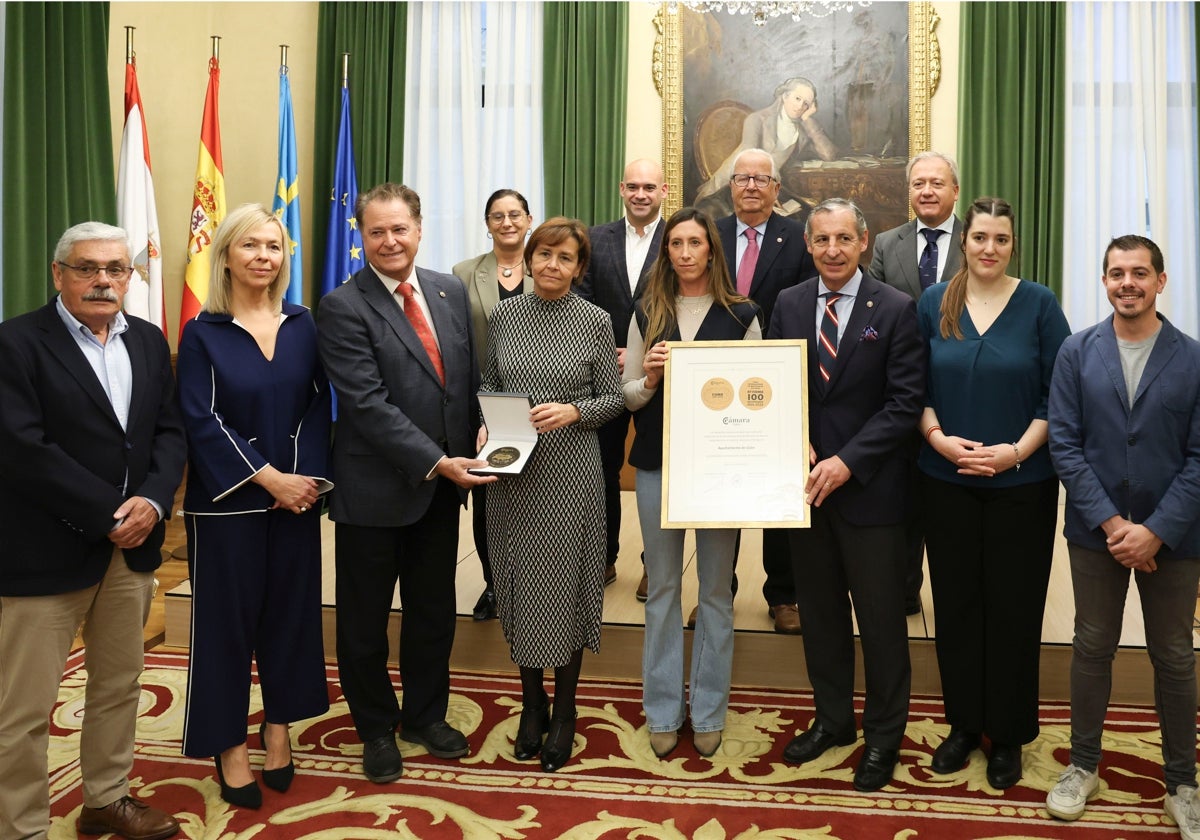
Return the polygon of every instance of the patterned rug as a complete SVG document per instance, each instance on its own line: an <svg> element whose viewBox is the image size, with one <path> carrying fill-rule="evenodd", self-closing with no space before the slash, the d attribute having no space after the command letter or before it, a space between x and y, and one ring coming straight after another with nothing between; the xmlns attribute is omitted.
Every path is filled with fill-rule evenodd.
<svg viewBox="0 0 1200 840"><path fill-rule="evenodd" d="M332 666L329 671L331 709L325 717L292 726L297 778L287 795L264 789L264 808L242 812L221 801L211 763L184 758L179 753L184 708L186 657L151 653L147 658L132 785L134 794L180 817L184 837L235 840L278 838L419 838L611 840L795 840L799 838L958 840L965 838L1077 838L1087 840L1179 835L1162 808L1159 732L1152 709L1126 707L1110 709L1101 790L1082 819L1071 825L1052 820L1043 809L1044 797L1068 758L1068 709L1061 705L1044 705L1042 736L1025 750L1023 783L1001 794L986 783L983 753L975 752L968 767L952 776L933 776L928 769L931 753L948 732L937 699L914 698L896 782L877 795L858 794L850 783L863 745L836 748L802 768L782 763L785 741L812 722L811 695L757 690L734 690L722 748L711 761L698 757L686 732L674 754L660 762L649 749L637 683L586 681L580 687L574 759L557 774L543 774L537 761L517 762L511 755L519 708L519 682L513 676L454 673L449 720L470 738L473 754L459 761L442 761L403 741L404 777L393 784L373 785L360 774L361 752ZM85 675L78 653L70 661L52 720L51 775L53 838L73 838L82 796L77 757ZM256 733L262 705L255 689L249 730ZM252 764L262 764L257 734L250 737Z"/></svg>

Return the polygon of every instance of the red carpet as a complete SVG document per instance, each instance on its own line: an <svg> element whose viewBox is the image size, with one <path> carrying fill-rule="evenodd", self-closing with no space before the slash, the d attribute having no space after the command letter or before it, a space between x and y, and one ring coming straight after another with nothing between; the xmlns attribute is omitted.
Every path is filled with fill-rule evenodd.
<svg viewBox="0 0 1200 840"><path fill-rule="evenodd" d="M987 786L984 755L976 751L968 768L953 776L935 777L927 770L931 753L947 731L937 700L915 698L895 783L877 795L857 794L850 784L862 744L832 750L819 761L797 768L781 763L785 741L812 721L811 695L735 690L722 748L711 762L697 756L687 732L671 758L659 762L649 749L637 684L587 681L580 687L575 757L559 774L544 774L537 762L517 762L511 754L518 714L519 681L512 677L454 673L449 721L469 735L473 754L459 761L441 761L404 742L405 776L389 786L369 784L360 773L361 751L337 684L337 668L329 667L331 710L324 718L292 726L297 778L288 794L265 789L262 811L237 811L220 799L211 764L179 756L187 662L184 656L150 654L147 662L133 782L134 794L178 816L189 838L368 838L609 839L791 840L810 837L957 840L964 838L1074 838L1090 840L1179 835L1163 811L1159 736L1152 708L1110 709L1102 790L1080 821L1069 825L1049 818L1042 804L1068 755L1067 708L1044 706L1042 736L1025 750L1023 784L1002 794ZM84 675L78 654L71 659L52 722L52 838L72 838L81 800L77 753ZM256 733L261 707L255 691L249 728ZM250 738L252 764L262 764L255 734Z"/></svg>

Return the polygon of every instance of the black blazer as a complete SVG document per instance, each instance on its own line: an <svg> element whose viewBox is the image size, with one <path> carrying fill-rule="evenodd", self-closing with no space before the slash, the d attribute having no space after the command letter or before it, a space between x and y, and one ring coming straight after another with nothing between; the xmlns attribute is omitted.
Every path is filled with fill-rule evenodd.
<svg viewBox="0 0 1200 840"><path fill-rule="evenodd" d="M896 524L904 520L911 469L906 449L923 407L927 354L919 333L915 302L909 296L865 274L838 351L838 358L828 384L819 374L816 346L817 277L780 293L767 338L808 340L809 436L819 460L838 454L851 472L851 479L831 494L823 504L833 508L850 523L863 526Z"/></svg>
<svg viewBox="0 0 1200 840"><path fill-rule="evenodd" d="M625 245L626 235L626 221L624 217L616 221L592 227L589 231L592 253L588 269L575 291L581 297L605 310L611 318L616 348L624 348L627 343L628 331L635 304L644 289L646 278L660 251L665 220L660 220L655 230L637 283L632 292L628 274Z"/></svg>
<svg viewBox="0 0 1200 840"><path fill-rule="evenodd" d="M762 308L763 330L768 328L776 300L781 291L816 275L815 266L805 243L803 224L773 212L766 223L766 233L759 241L760 251L748 296ZM730 276L737 283L736 214L716 221Z"/></svg>
<svg viewBox="0 0 1200 840"><path fill-rule="evenodd" d="M127 497L141 496L156 502L169 518L186 457L184 430L176 402L169 348L160 330L142 319L126 315L130 327L122 336L131 362L132 388L127 429L123 430L96 375L60 317L54 299L44 307L0 324L0 473L0 595L46 595L81 590L100 582L108 567L114 546L107 536L116 523L112 515ZM165 522L161 520L139 547L123 550L127 565L135 571L152 571L160 565Z"/></svg>

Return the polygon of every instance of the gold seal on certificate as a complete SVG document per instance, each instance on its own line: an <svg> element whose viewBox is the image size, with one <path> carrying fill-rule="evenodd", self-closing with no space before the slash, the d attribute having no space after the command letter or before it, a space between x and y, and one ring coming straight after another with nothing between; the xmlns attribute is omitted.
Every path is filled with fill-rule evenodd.
<svg viewBox="0 0 1200 840"><path fill-rule="evenodd" d="M500 468L506 467L514 463L520 456L520 452L516 447L508 446L504 446L496 449L487 455L487 460L488 464L493 467Z"/></svg>
<svg viewBox="0 0 1200 840"><path fill-rule="evenodd" d="M708 380L701 386L701 401L708 408L714 411L720 411L729 407L734 399L734 386L727 379L716 377Z"/></svg>
<svg viewBox="0 0 1200 840"><path fill-rule="evenodd" d="M770 384L765 380L759 377L750 377L743 382L739 390L739 397L743 406L750 410L757 411L765 408L770 404L772 397L772 390Z"/></svg>

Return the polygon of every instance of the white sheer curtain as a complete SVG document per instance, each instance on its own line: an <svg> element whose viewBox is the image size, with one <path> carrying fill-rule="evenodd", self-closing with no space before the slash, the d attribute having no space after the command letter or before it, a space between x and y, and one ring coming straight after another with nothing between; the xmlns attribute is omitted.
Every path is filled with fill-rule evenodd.
<svg viewBox="0 0 1200 840"><path fill-rule="evenodd" d="M419 265L447 272L455 263L491 249L483 219L485 199L497 188L512 187L526 195L536 218L543 201L541 93L542 65L542 16L539 2L437 3L409 3L404 162L405 181L421 195L424 222Z"/></svg>
<svg viewBox="0 0 1200 840"><path fill-rule="evenodd" d="M1169 281L1158 308L1182 330L1195 337L1199 320L1197 287L1200 252L1197 205L1197 149L1194 6L1191 2L1097 3L1067 3L1070 30L1067 40L1067 90L1063 306L1073 331L1089 326L1112 313L1100 281L1103 251L1113 236L1132 233L1149 236L1163 249Z"/></svg>

